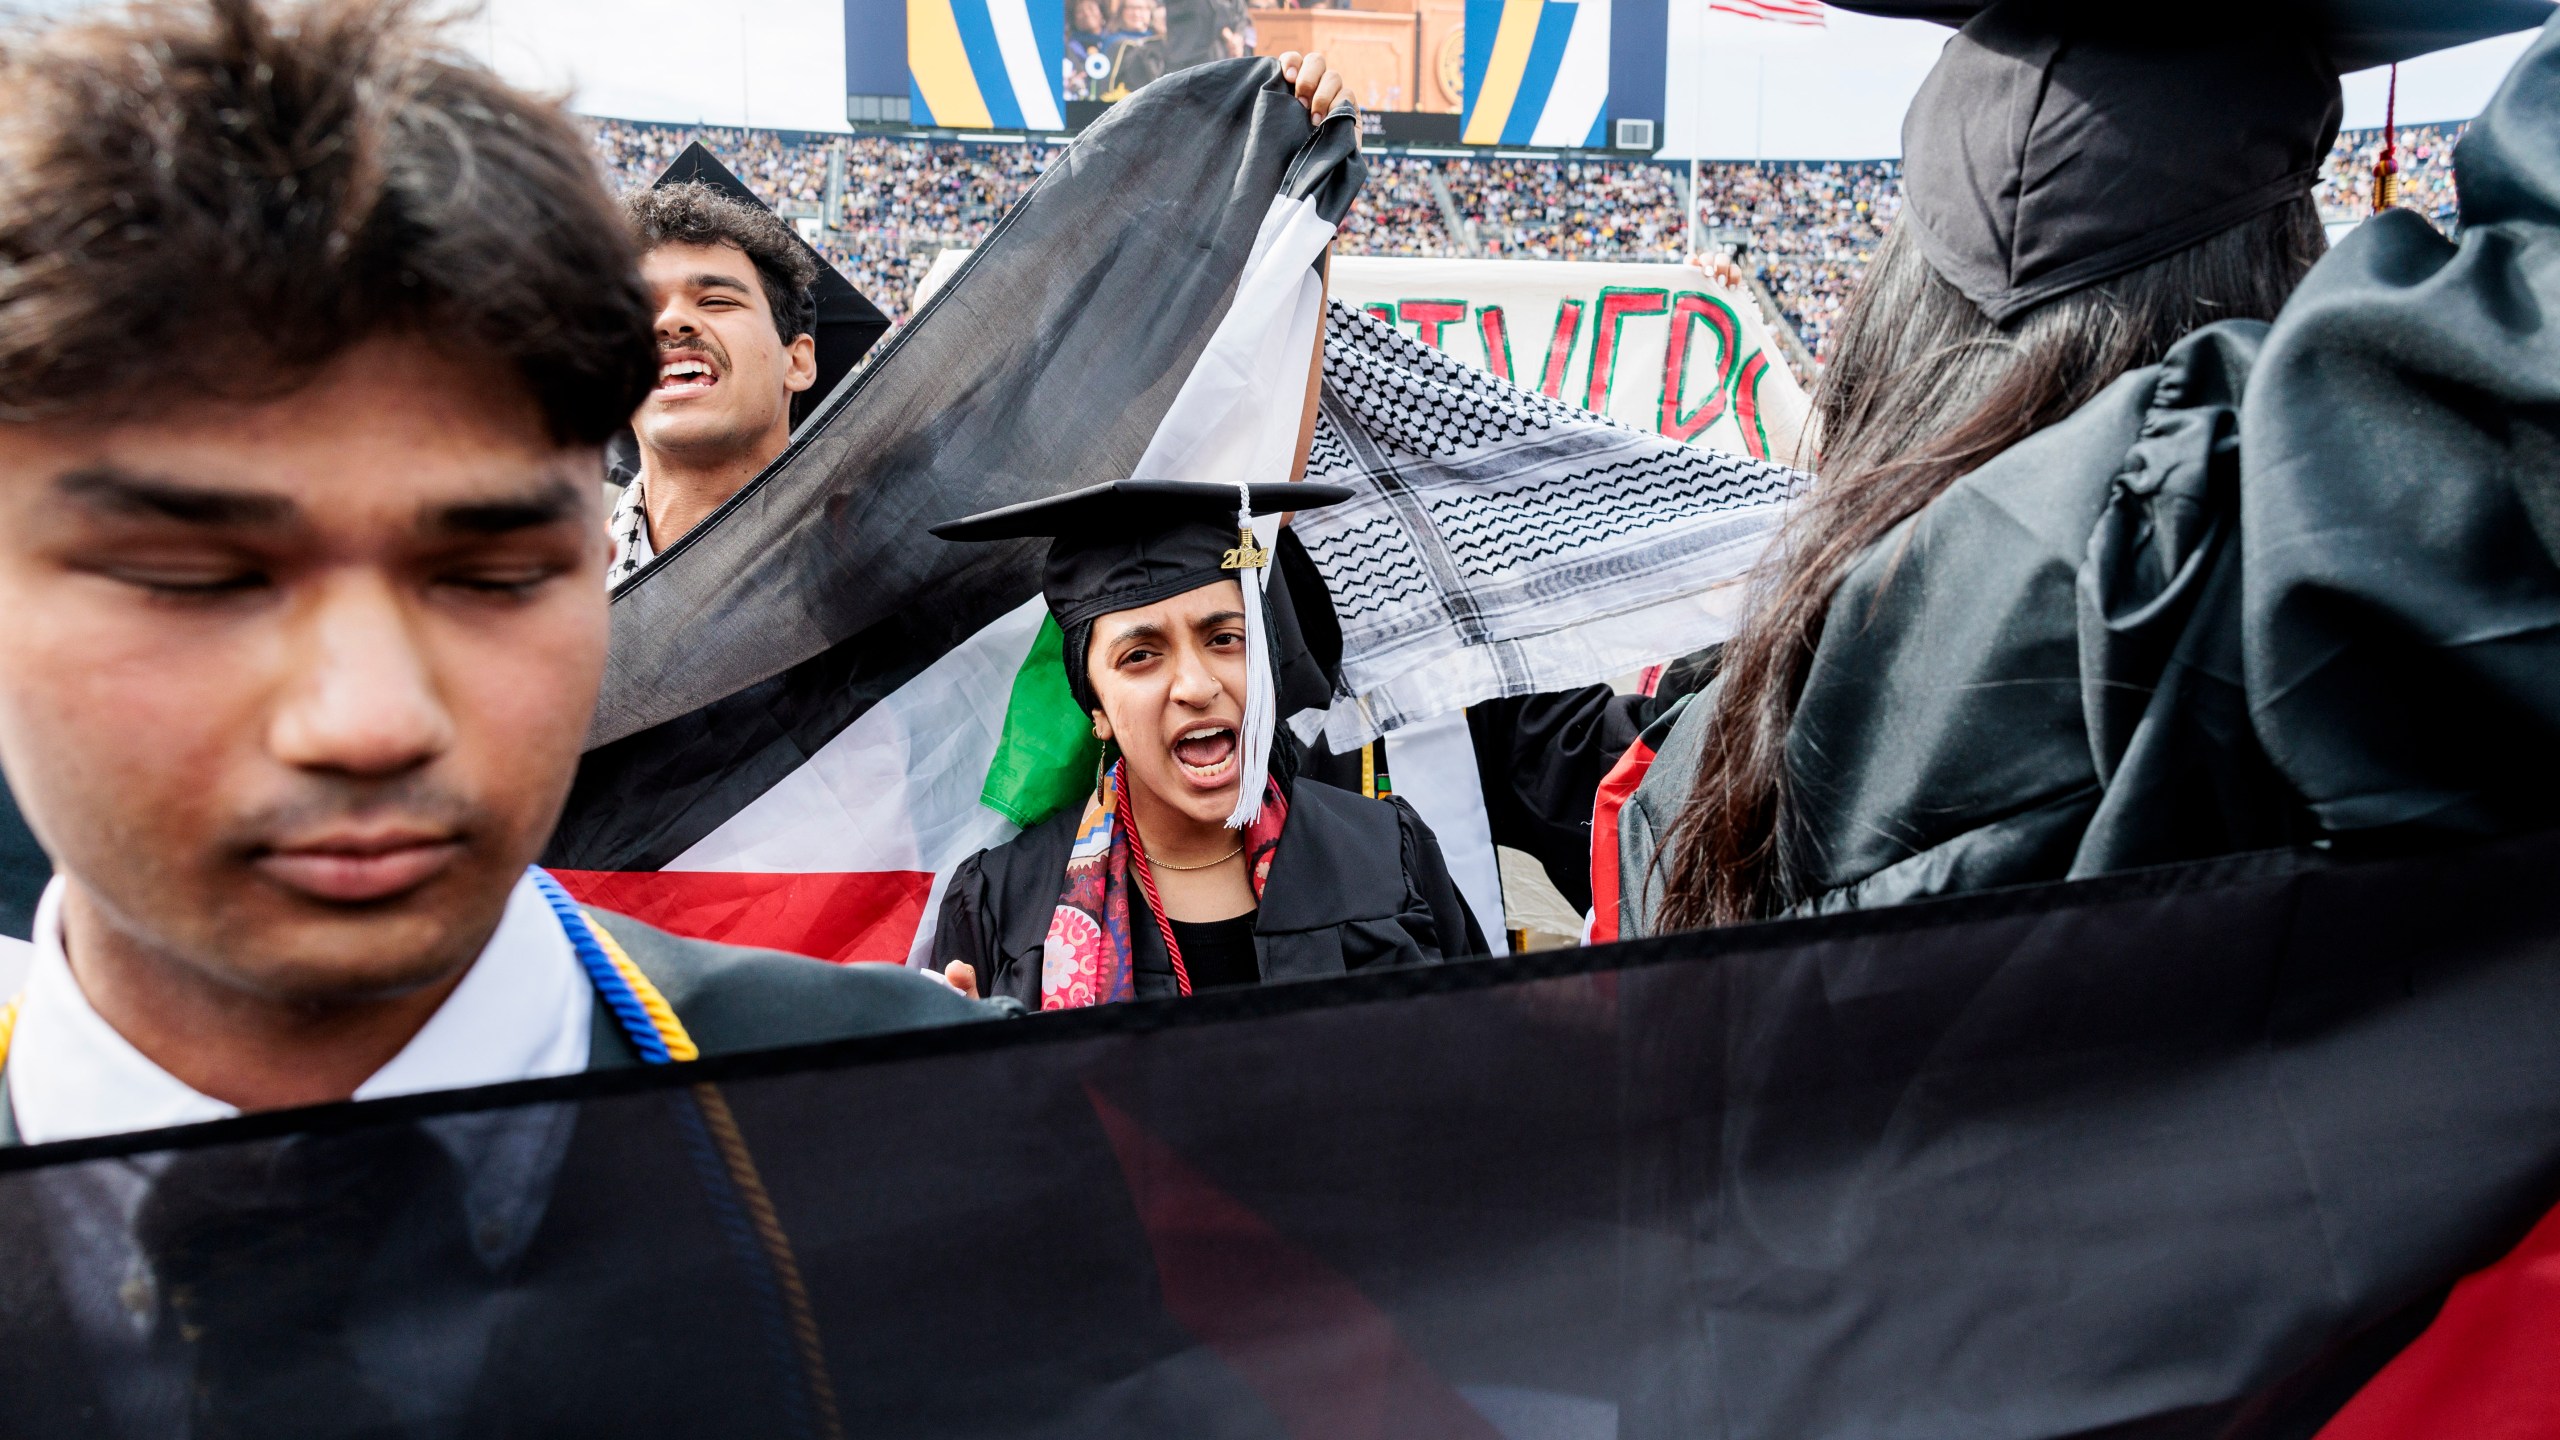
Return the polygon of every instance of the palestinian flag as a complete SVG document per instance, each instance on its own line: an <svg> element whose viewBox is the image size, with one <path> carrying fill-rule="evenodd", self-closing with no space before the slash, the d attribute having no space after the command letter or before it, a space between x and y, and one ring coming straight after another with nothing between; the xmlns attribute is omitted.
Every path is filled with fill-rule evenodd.
<svg viewBox="0 0 2560 1440"><path fill-rule="evenodd" d="M938 875L1080 795L1093 772L1088 723L1067 696L1056 630L1038 597L1039 544L944 544L925 534L932 523L1117 478L1287 479L1323 302L1318 263L1363 174L1348 111L1315 128L1268 60L1200 66L1158 83L1084 132L920 315L805 426L773 466L615 593L612 658L587 756L546 862L580 898L689 934L843 960L905 961L924 934Z"/></svg>
<svg viewBox="0 0 2560 1440"><path fill-rule="evenodd" d="M1184 1436L1236 1440L1658 1440L2523 1440L2560 1433L2560 1095L2550 1058L2560 1023L2560 833L2389 859L2284 851L1841 915L707 1059L0 1152L0 1234L23 1261L0 1278L0 1373L13 1435L91 1435L144 1366L76 1321L81 1288L59 1216L106 1178L151 1173L174 1195L271 1169L278 1140L361 1165L427 1115L559 1135L539 1225L502 1269L455 1245L376 1245L360 1312L377 1333L428 1333L454 1313L497 1316L476 1383L433 1346L368 1356L369 1393L409 1393L449 1433L925 1437ZM277 1225L202 1224L189 1256L204 1272L253 1278L266 1315L331 1315L346 1287ZM262 1389L207 1389L225 1433L357 1434L328 1367L272 1346ZM389 1216L395 1237L453 1227L451 1191L422 1186Z"/></svg>
<svg viewBox="0 0 2560 1440"><path fill-rule="evenodd" d="M1083 134L905 329L806 425L772 468L615 592L613 655L589 752L547 862L580 897L683 934L843 960L906 961L928 940L938 881L969 855L1077 800L1097 760L1037 591L1038 542L955 546L928 536L934 523L1115 478L1285 481L1298 459L1311 359L1322 336L1320 399L1306 476L1352 486L1358 497L1297 527L1343 619L1343 693L1331 711L1287 717L1308 740L1321 724L1337 752L1486 698L1588 684L1725 637L1734 578L1755 558L1799 478L1783 467L1644 434L1451 363L1338 305L1327 329L1320 261L1362 173L1347 112L1314 130L1266 61L1190 69L1151 86ZM1419 768L1401 785L1434 821L1484 831L1471 767L1438 786ZM1491 844L1448 833L1452 854L1484 852L1474 896L1500 926Z"/></svg>

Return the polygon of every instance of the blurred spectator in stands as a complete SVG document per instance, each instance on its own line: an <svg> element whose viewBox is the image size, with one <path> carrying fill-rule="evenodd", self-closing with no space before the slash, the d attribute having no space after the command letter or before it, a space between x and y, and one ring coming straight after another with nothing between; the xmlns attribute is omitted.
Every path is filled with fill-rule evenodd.
<svg viewBox="0 0 2560 1440"><path fill-rule="evenodd" d="M2461 124L2400 126L2395 153L2399 172L2400 207L2421 212L2449 235L2457 228L2458 208L2453 179L2452 152L2468 126ZM2352 224L2372 215L2372 180L2383 142L2380 130L2345 131L2325 162L2314 194L2324 219L2333 224Z"/></svg>
<svg viewBox="0 0 2560 1440"><path fill-rule="evenodd" d="M1168 69L1162 38L1164 18L1153 0L1120 0L1114 31L1105 38L1111 67L1098 99L1117 100L1159 77Z"/></svg>
<svg viewBox="0 0 2560 1440"><path fill-rule="evenodd" d="M1106 34L1107 18L1102 0L1074 0L1068 14L1069 26L1062 68L1065 96L1068 100L1089 100L1099 84L1108 78L1110 71Z"/></svg>

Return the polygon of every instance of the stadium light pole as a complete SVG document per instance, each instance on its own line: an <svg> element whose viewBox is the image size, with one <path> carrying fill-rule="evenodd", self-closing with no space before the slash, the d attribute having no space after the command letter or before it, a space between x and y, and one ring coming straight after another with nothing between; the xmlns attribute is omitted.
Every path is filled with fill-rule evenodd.
<svg viewBox="0 0 2560 1440"><path fill-rule="evenodd" d="M1689 255L1700 254L1699 215L1698 211L1700 172L1700 161L1694 155L1689 159L1686 211L1686 250Z"/></svg>

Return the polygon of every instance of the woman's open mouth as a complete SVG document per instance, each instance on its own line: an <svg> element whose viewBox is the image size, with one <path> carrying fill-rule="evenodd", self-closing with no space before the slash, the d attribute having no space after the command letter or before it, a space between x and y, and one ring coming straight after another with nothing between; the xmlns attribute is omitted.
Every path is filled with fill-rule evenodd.
<svg viewBox="0 0 2560 1440"><path fill-rule="evenodd" d="M1173 741L1171 751L1183 776L1197 787L1210 790L1234 779L1237 757L1237 734L1232 725L1222 722L1205 722L1185 728Z"/></svg>

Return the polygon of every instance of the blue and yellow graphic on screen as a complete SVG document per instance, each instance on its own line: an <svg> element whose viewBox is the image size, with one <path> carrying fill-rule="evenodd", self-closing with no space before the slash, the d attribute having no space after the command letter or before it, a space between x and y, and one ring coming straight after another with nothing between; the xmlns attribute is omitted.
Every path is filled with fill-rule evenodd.
<svg viewBox="0 0 2560 1440"><path fill-rule="evenodd" d="M1465 81L1461 136L1470 145L1602 146L1609 85L1610 0L1467 0L1464 25Z"/></svg>
<svg viewBox="0 0 2560 1440"><path fill-rule="evenodd" d="M1064 0L905 0L912 123L936 127L1063 130L1063 85L1058 59L1065 47Z"/></svg>

